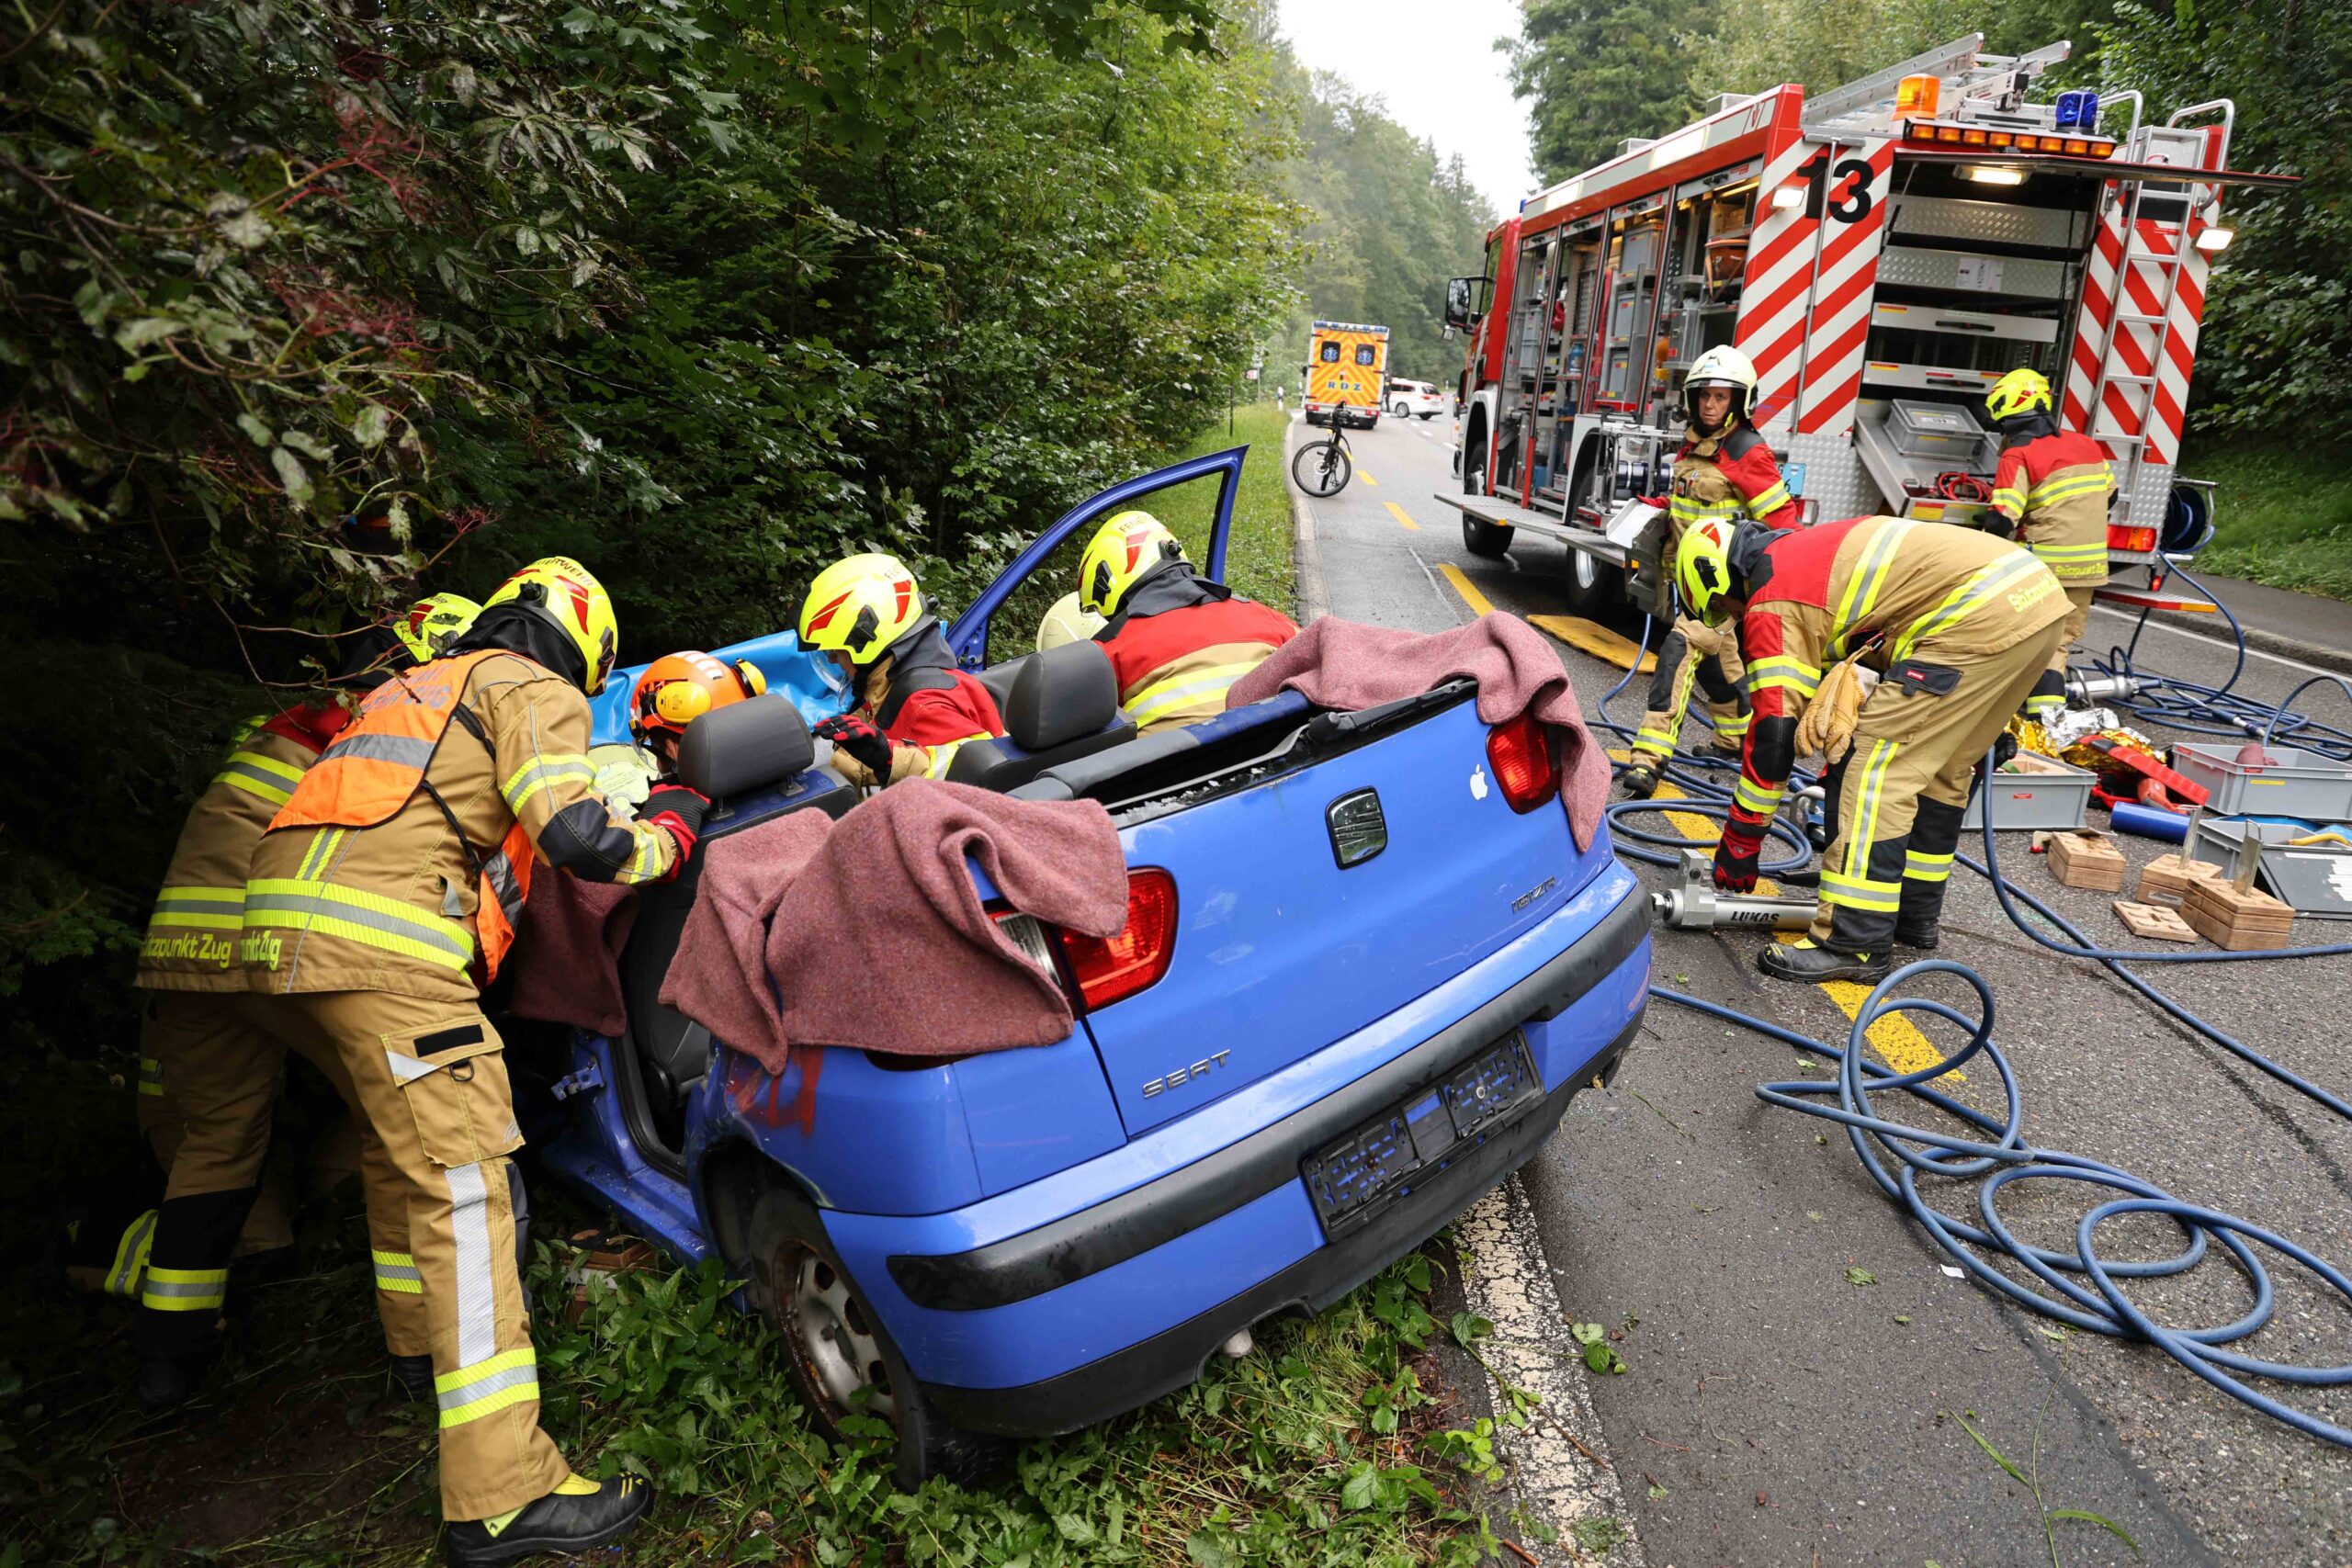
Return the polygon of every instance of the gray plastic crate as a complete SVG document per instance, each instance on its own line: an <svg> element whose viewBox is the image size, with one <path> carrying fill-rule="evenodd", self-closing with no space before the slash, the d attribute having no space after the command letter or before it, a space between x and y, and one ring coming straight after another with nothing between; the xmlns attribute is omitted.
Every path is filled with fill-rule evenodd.
<svg viewBox="0 0 2352 1568"><path fill-rule="evenodd" d="M2234 760L2238 746L2211 746L2184 741L2174 747L2173 768L2210 791L2206 810L2217 816L2256 815L2335 822L2352 821L2352 765L2309 750L2274 745L2266 748L2275 765L2242 763Z"/></svg>
<svg viewBox="0 0 2352 1568"><path fill-rule="evenodd" d="M2000 772L1990 776L1973 795L1962 822L1965 830L1981 831L1988 801L1995 830L2074 830L2085 828L2095 774L2054 759L2036 756L2032 772Z"/></svg>

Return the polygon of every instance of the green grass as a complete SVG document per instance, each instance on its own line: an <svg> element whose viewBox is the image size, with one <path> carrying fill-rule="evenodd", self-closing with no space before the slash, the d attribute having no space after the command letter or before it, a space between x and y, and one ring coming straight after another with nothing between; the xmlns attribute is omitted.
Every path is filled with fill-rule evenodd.
<svg viewBox="0 0 2352 1568"><path fill-rule="evenodd" d="M1226 579L1238 592L1296 617L1297 609L1289 503L1283 470L1284 420L1270 403L1237 409L1230 436L1222 416L1186 448L1140 457L1134 466L1138 473L1240 445L1248 446L1228 541ZM992 662L1006 660L1031 649L1039 621L1055 601L1077 587L1077 566L1094 530L1091 527L1073 532L1018 588L994 618L989 652ZM1166 524L1183 542L1190 558L1204 567L1221 477L1213 475L1146 496L1138 504Z"/></svg>
<svg viewBox="0 0 2352 1568"><path fill-rule="evenodd" d="M1351 1565L1471 1564L1494 1550L1482 1508L1494 1464L1489 1423L1453 1418L1430 1358L1431 1258L1416 1253L1317 1318L1263 1325L1250 1357L1217 1360L1199 1383L1098 1428L1023 1447L1011 1472L987 1484L896 1491L878 1430L843 1446L820 1440L801 1415L775 1333L729 1305L730 1283L715 1267L628 1275L572 1308L574 1252L542 1239L527 1280L548 1428L583 1473L635 1472L657 1487L655 1510L613 1568L773 1562L885 1568L935 1564ZM348 1181L305 1209L289 1276L232 1285L233 1330L199 1406L164 1424L146 1424L130 1404L128 1304L60 1294L40 1267L44 1228L62 1198L145 1152L129 1137L128 1051L103 1061L0 1064L0 1566L217 1562L262 1568L424 1568L438 1562L435 1427L424 1407L389 1399L358 1195ZM535 1183L537 1235L564 1235L586 1217L546 1181Z"/></svg>
<svg viewBox="0 0 2352 1568"><path fill-rule="evenodd" d="M2316 444L2303 446L2238 446L2192 450L2181 471L2189 477L2215 480L2216 537L2197 559L2196 570L2307 593L2352 601L2352 477L2331 445Z"/></svg>

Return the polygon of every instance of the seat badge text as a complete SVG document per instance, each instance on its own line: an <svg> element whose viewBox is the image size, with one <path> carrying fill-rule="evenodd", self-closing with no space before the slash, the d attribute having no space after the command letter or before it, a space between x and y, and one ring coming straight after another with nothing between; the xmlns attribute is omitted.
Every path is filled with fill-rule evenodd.
<svg viewBox="0 0 2352 1568"><path fill-rule="evenodd" d="M1556 877L1547 877L1543 883L1515 899L1512 905L1513 914L1521 912L1555 887Z"/></svg>
<svg viewBox="0 0 2352 1568"><path fill-rule="evenodd" d="M1230 1055L1229 1049L1216 1052L1210 1057L1195 1062L1189 1066L1177 1068L1163 1076L1146 1082L1141 1090L1142 1098L1151 1098L1203 1077L1226 1064Z"/></svg>

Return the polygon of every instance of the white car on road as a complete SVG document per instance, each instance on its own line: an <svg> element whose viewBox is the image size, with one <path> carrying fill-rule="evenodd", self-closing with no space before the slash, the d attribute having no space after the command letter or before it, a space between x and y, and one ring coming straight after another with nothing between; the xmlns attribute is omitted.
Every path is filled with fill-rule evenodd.
<svg viewBox="0 0 2352 1568"><path fill-rule="evenodd" d="M1446 411L1447 398L1434 384L1391 378L1383 402L1386 411L1396 417L1416 416L1426 421Z"/></svg>

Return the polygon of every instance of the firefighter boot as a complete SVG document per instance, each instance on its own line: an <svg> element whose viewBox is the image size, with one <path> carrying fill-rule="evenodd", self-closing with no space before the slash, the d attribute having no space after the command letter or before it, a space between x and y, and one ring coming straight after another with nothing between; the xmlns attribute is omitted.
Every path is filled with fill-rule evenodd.
<svg viewBox="0 0 2352 1568"><path fill-rule="evenodd" d="M132 1397L143 1412L152 1416L162 1416L190 1403L199 1393L219 1351L218 1343L179 1354L143 1356L136 1364L131 1385Z"/></svg>
<svg viewBox="0 0 2352 1568"><path fill-rule="evenodd" d="M435 1396L435 1374L432 1356L427 1353L409 1356L392 1355L389 1357L389 1370L404 1398L413 1401L425 1401Z"/></svg>
<svg viewBox="0 0 2352 1568"><path fill-rule="evenodd" d="M1625 789L1628 799L1647 799L1653 796L1661 780L1662 766L1645 755L1626 767L1618 781Z"/></svg>
<svg viewBox="0 0 2352 1568"><path fill-rule="evenodd" d="M2020 705L2021 716L2037 723L2047 725L2064 713L2066 704L2064 671L2045 668Z"/></svg>
<svg viewBox="0 0 2352 1568"><path fill-rule="evenodd" d="M1778 979L1804 982L1840 980L1873 985L1886 976L1891 968L1891 956L1883 945L1873 951L1848 952L1817 943L1809 936L1791 944L1769 946L1758 957L1758 968L1769 976Z"/></svg>
<svg viewBox="0 0 2352 1568"><path fill-rule="evenodd" d="M571 1554L600 1548L621 1535L638 1521L650 1503L650 1488L636 1477L623 1476L600 1483L574 1474L559 1483L554 1491L518 1510L489 1519L450 1522L445 1529L446 1560L452 1568L472 1568L505 1562L540 1552Z"/></svg>
<svg viewBox="0 0 2352 1568"><path fill-rule="evenodd" d="M1965 807L1923 796L1917 803L1913 829L1909 840L1898 912L1893 935L1894 944L1924 952L1934 952L1939 944L1939 912L1953 865Z"/></svg>

